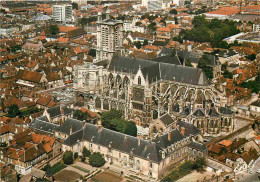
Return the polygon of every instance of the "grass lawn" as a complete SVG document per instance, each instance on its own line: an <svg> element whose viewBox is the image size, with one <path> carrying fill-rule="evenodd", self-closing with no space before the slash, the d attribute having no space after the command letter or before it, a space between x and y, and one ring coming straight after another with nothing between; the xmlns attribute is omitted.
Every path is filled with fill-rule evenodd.
<svg viewBox="0 0 260 182"><path fill-rule="evenodd" d="M61 162L59 162L55 164L51 167L51 171L53 175L65 168L68 167L60 161Z"/></svg>
<svg viewBox="0 0 260 182"><path fill-rule="evenodd" d="M176 168L169 173L162 181L163 182L167 182L176 181L186 175L192 172L193 168L192 170L193 164L189 161L188 161L184 163L177 168Z"/></svg>
<svg viewBox="0 0 260 182"><path fill-rule="evenodd" d="M90 171L86 169L79 166L70 166L77 169L86 173L90 173Z"/></svg>

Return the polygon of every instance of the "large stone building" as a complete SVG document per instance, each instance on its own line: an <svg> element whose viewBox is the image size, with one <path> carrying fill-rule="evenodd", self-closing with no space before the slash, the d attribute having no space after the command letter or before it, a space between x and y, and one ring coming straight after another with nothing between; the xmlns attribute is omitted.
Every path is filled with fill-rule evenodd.
<svg viewBox="0 0 260 182"><path fill-rule="evenodd" d="M120 170L121 174L127 174L128 172L142 174L156 179L160 178L164 171L169 168L170 165L177 164L181 161L186 160L194 160L199 157L207 157L207 148L195 140L200 140L200 131L190 123L180 121L172 131L158 137L152 141L145 140L107 129L100 126L87 123L85 125L82 129L72 134L64 141L63 150L77 152L81 155L84 146L92 152L100 152L107 162L106 167L113 166L113 169ZM80 128L82 123L78 122Z"/></svg>
<svg viewBox="0 0 260 182"><path fill-rule="evenodd" d="M105 60L111 60L114 54L116 53L121 54L122 49L123 29L123 23L122 21L112 20L110 19L108 13L106 19L102 20L101 14L98 15L97 28L97 39L96 60L97 62Z"/></svg>
<svg viewBox="0 0 260 182"><path fill-rule="evenodd" d="M90 109L97 111L104 111L114 109L121 110L124 114L126 119L134 121L136 124L145 128L150 126L154 119L162 116L167 113L172 117L178 120L184 119L189 122L200 128L203 134L215 135L224 132L232 132L234 128L234 114L226 107L226 99L220 91L216 90L207 78L201 69L182 66L179 60L174 56L169 55L151 60L145 60L119 56L114 56L111 61L107 69L97 67L93 72L93 67L84 69L84 75L89 75L88 73L92 72L99 76L86 77L85 83L96 77L98 82L93 82L91 99L88 103ZM77 76L74 84L75 88L83 91L82 93L89 93L89 90L85 89L77 83ZM223 107L227 112L221 113L219 109ZM73 74L81 74L77 72Z"/></svg>

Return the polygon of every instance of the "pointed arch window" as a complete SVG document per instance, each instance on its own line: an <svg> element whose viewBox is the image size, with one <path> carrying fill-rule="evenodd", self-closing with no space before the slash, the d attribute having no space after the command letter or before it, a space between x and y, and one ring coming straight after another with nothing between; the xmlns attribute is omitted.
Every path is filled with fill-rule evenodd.
<svg viewBox="0 0 260 182"><path fill-rule="evenodd" d="M141 85L141 77L139 75L138 80L138 85Z"/></svg>

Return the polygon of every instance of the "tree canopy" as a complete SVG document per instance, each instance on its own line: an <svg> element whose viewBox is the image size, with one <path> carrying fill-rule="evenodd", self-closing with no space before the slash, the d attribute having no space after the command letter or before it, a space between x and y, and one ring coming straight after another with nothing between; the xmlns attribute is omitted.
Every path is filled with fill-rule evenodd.
<svg viewBox="0 0 260 182"><path fill-rule="evenodd" d="M227 48L228 43L221 41L225 38L233 35L239 33L239 30L235 27L235 22L227 20L222 21L218 19L214 19L209 22L206 19L205 15L201 15L203 16L195 16L192 22L193 26L195 27L190 30L182 31L179 36L181 36L186 40L191 40L197 42L210 42L213 47Z"/></svg>
<svg viewBox="0 0 260 182"><path fill-rule="evenodd" d="M143 46L142 45L140 41L136 41L135 43L134 41L134 45L135 45L137 49L139 49Z"/></svg>
<svg viewBox="0 0 260 182"><path fill-rule="evenodd" d="M65 151L65 153L63 155L63 160L64 164L65 164L69 165L73 163L73 152L69 151Z"/></svg>
<svg viewBox="0 0 260 182"><path fill-rule="evenodd" d="M15 117L17 116L20 117L22 116L22 114L17 105L13 104L9 106L8 107L8 117L12 117L10 118Z"/></svg>
<svg viewBox="0 0 260 182"><path fill-rule="evenodd" d="M89 156L89 162L91 166L96 167L100 167L104 165L105 164L105 160L100 153L96 152L95 152Z"/></svg>
<svg viewBox="0 0 260 182"><path fill-rule="evenodd" d="M49 28L50 33L53 35L55 35L59 33L59 29L57 25L51 25Z"/></svg>
<svg viewBox="0 0 260 182"><path fill-rule="evenodd" d="M90 49L88 53L88 55L93 56L91 57L96 57L96 49Z"/></svg>
<svg viewBox="0 0 260 182"><path fill-rule="evenodd" d="M72 4L72 8L78 10L78 4L74 2Z"/></svg>
<svg viewBox="0 0 260 182"><path fill-rule="evenodd" d="M110 124L111 126L110 121L113 119L121 119L122 117L122 113L120 111L113 109L112 110L105 112L104 111L101 115L102 126L106 128L110 129Z"/></svg>
<svg viewBox="0 0 260 182"><path fill-rule="evenodd" d="M91 153L90 150L88 150L84 145L83 149L82 154L83 152L83 157L89 157Z"/></svg>
<svg viewBox="0 0 260 182"><path fill-rule="evenodd" d="M213 68L209 66L210 62L209 57L208 59L207 55L203 55L200 59L198 65L198 67L202 69L206 76L210 79L214 78L213 77Z"/></svg>
<svg viewBox="0 0 260 182"><path fill-rule="evenodd" d="M122 114L120 111L116 110L110 110L112 111L105 112L101 114L101 119L103 127L116 131L133 136L136 136L137 134L137 129L135 123L122 119Z"/></svg>
<svg viewBox="0 0 260 182"><path fill-rule="evenodd" d="M88 112L82 112L81 110L77 110L73 113L73 117L78 120L82 120L80 121L86 120L92 117L90 115Z"/></svg>

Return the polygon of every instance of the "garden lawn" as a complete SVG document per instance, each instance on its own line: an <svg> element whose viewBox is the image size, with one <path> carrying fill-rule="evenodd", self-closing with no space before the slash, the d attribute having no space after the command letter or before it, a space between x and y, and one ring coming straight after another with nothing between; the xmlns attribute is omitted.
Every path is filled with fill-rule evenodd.
<svg viewBox="0 0 260 182"><path fill-rule="evenodd" d="M162 182L166 182L167 180L167 182L176 181L184 176L185 176L190 173L191 173L193 169L192 170L193 164L189 161L188 161L184 163L177 168L176 168L167 175L162 181Z"/></svg>
<svg viewBox="0 0 260 182"><path fill-rule="evenodd" d="M57 163L52 166L51 169L52 175L56 174L58 172L67 167L65 164L61 163L61 161Z"/></svg>

